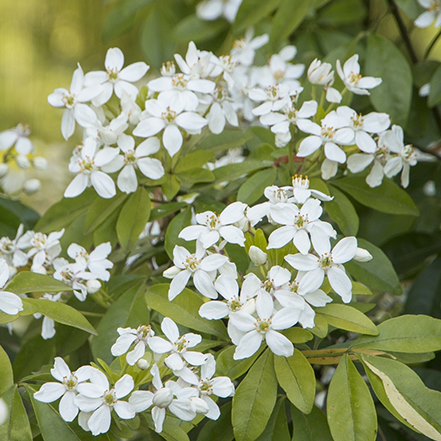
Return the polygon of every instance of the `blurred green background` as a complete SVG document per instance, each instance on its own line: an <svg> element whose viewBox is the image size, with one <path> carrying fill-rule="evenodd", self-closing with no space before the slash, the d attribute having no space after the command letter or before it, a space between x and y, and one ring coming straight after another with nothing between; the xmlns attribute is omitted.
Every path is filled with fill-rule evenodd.
<svg viewBox="0 0 441 441"><path fill-rule="evenodd" d="M40 173L43 183L43 189L38 195L26 199L27 203L41 211L60 196L70 176L66 167L68 158L75 141L64 142L60 133L61 111L51 108L47 102L47 97L56 87L68 87L77 62L81 62L84 71L102 68L107 47L118 46L123 50L128 62L144 59L155 68L159 67L164 60L169 59L176 50L184 51L189 39L201 37L197 44L205 48L218 50L231 44L233 37L226 22L209 23L205 28L191 29L192 22L187 20L194 13L196 0L0 0L0 131L15 126L18 122L28 123L32 129L32 137L40 153L49 159L50 173ZM352 31L347 25L353 21L376 23L370 30L399 40L397 28L392 16L385 12L385 0L362 1L358 0L333 0L322 18L311 20L305 28L308 32L293 42L299 46L300 61L308 62L315 56L320 56L320 50L326 54L327 45L343 44L350 40ZM411 36L416 49L422 57L425 48L437 31L431 28L426 30L412 29ZM431 54L430 59L441 59L441 45L439 40ZM314 47L309 32L315 30L318 49ZM267 31L264 24L258 26L258 33ZM326 43L331 30L333 37ZM208 34L213 31L213 38Z"/></svg>

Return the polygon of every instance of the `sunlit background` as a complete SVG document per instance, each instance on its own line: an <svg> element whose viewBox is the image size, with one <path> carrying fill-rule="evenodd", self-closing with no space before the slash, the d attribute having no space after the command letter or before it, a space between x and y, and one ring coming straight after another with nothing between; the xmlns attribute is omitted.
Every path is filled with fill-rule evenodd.
<svg viewBox="0 0 441 441"><path fill-rule="evenodd" d="M129 62L143 59L142 44L139 40L139 32L130 31L131 22L122 20L117 13L112 17L115 5L125 3L134 16L142 15L144 6L153 2L149 0L0 0L0 130L4 130L22 122L31 125L34 141L40 153L48 158L50 169L42 175L43 189L39 194L27 199L27 203L42 211L49 204L60 197L69 175L66 167L73 141L65 143L60 132L61 111L51 108L47 103L47 96L57 87L69 87L73 70L79 60L84 70L100 69L108 46L118 46L122 48ZM414 29L411 34L416 48L422 54L436 31L432 29ZM384 16L376 30L385 34L395 34L397 30L391 16ZM370 13L381 17L382 10L380 1L372 1ZM437 44L431 54L431 59L441 59L441 44ZM194 2L182 0L183 9ZM123 26L115 31L114 26Z"/></svg>

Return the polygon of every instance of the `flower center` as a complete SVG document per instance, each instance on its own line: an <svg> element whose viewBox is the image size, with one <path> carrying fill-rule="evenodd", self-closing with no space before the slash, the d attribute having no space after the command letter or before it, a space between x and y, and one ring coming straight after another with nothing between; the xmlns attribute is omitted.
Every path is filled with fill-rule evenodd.
<svg viewBox="0 0 441 441"><path fill-rule="evenodd" d="M354 128L359 129L363 128L364 121L364 117L360 114L359 114L352 118Z"/></svg>
<svg viewBox="0 0 441 441"><path fill-rule="evenodd" d="M269 332L271 328L271 320L269 319L264 320L260 319L257 319L256 324L256 329L260 334L264 334Z"/></svg>
<svg viewBox="0 0 441 441"><path fill-rule="evenodd" d="M199 390L202 395L212 395L213 391L213 389L212 382L209 380L201 380L199 384Z"/></svg>
<svg viewBox="0 0 441 441"><path fill-rule="evenodd" d="M141 325L143 326L139 326L137 329L138 339L146 341L151 335L152 337L152 330L150 325Z"/></svg>
<svg viewBox="0 0 441 441"><path fill-rule="evenodd" d="M63 383L68 390L71 391L75 390L78 384L78 381L76 377L73 374L69 377L64 377L63 379Z"/></svg>
<svg viewBox="0 0 441 441"><path fill-rule="evenodd" d="M403 153L402 155L404 159L409 160L414 156L416 152L416 151L412 144L411 146L410 144L404 147Z"/></svg>
<svg viewBox="0 0 441 441"><path fill-rule="evenodd" d="M168 61L164 63L163 64L161 68L161 74L164 76L171 76L175 74L176 70L175 63L172 61Z"/></svg>
<svg viewBox="0 0 441 441"><path fill-rule="evenodd" d="M270 86L266 88L266 93L270 100L275 100L279 98L279 88L276 84L275 86Z"/></svg>
<svg viewBox="0 0 441 441"><path fill-rule="evenodd" d="M116 404L117 400L115 394L113 390L112 390L110 391L109 391L104 394L103 399L104 403L110 407L112 407Z"/></svg>
<svg viewBox="0 0 441 441"><path fill-rule="evenodd" d="M322 135L323 139L330 141L332 140L335 134L335 129L332 127L326 127L326 126L322 128Z"/></svg>
<svg viewBox="0 0 441 441"><path fill-rule="evenodd" d="M298 176L297 174L292 177L292 184L294 188L308 189L309 187L309 180L307 176L299 175Z"/></svg>
<svg viewBox="0 0 441 441"><path fill-rule="evenodd" d="M193 255L192 255L188 257L187 258L184 264L185 268L191 271L196 271L198 268L200 264L200 260L198 259Z"/></svg>
<svg viewBox="0 0 441 441"><path fill-rule="evenodd" d="M62 101L66 107L67 108L71 108L73 107L75 103L75 99L73 95L69 94L64 96Z"/></svg>
<svg viewBox="0 0 441 441"><path fill-rule="evenodd" d="M230 300L228 304L229 308L232 312L236 312L241 310L242 306L241 302L236 298L232 298L234 299Z"/></svg>
<svg viewBox="0 0 441 441"><path fill-rule="evenodd" d="M5 254L9 254L13 252L14 250L14 245L12 241L8 238L6 237L4 237L0 239L0 250Z"/></svg>
<svg viewBox="0 0 441 441"><path fill-rule="evenodd" d="M302 229L303 228L309 223L307 215L297 215L295 219L295 225L298 229Z"/></svg>
<svg viewBox="0 0 441 441"><path fill-rule="evenodd" d="M331 268L334 264L332 256L330 253L326 253L322 255L320 259L320 265L323 269L327 269Z"/></svg>
<svg viewBox="0 0 441 441"><path fill-rule="evenodd" d="M297 294L298 292L299 287L299 283L298 282L294 280L290 285L290 290L293 294Z"/></svg>
<svg viewBox="0 0 441 441"><path fill-rule="evenodd" d="M233 49L242 49L246 47L246 41L243 39L237 39L233 44Z"/></svg>
<svg viewBox="0 0 441 441"><path fill-rule="evenodd" d="M217 216L215 215L214 215L209 218L208 219L207 225L208 225L210 229L214 230L218 227L219 223L219 220Z"/></svg>
<svg viewBox="0 0 441 441"><path fill-rule="evenodd" d="M167 122L170 124L174 122L176 118L177 115L175 111L173 111L169 106L166 111L162 113L162 118Z"/></svg>
<svg viewBox="0 0 441 441"><path fill-rule="evenodd" d="M276 70L273 75L276 81L279 82L283 81L285 79L286 75L285 71L281 70Z"/></svg>
<svg viewBox="0 0 441 441"><path fill-rule="evenodd" d="M180 73L173 77L172 82L173 87L180 89L185 89L187 86L188 82L185 77L184 74Z"/></svg>
<svg viewBox="0 0 441 441"><path fill-rule="evenodd" d="M136 158L134 150L129 150L129 151L125 153L125 155L124 159L126 164L134 164L137 162L137 158Z"/></svg>
<svg viewBox="0 0 441 441"><path fill-rule="evenodd" d="M274 291L274 286L272 281L268 279L262 283L263 289L269 293L272 293L273 289Z"/></svg>
<svg viewBox="0 0 441 441"><path fill-rule="evenodd" d="M180 353L185 351L189 342L185 337L182 337L175 343L175 347L176 351Z"/></svg>
<svg viewBox="0 0 441 441"><path fill-rule="evenodd" d="M349 82L354 85L355 85L362 79L362 75L361 74L357 74L353 72L353 73L350 74L349 78Z"/></svg>
<svg viewBox="0 0 441 441"><path fill-rule="evenodd" d="M107 71L108 73L108 75L109 81L114 82L118 80L118 71L114 69L112 69Z"/></svg>
<svg viewBox="0 0 441 441"><path fill-rule="evenodd" d="M41 233L35 233L35 234L32 241L32 245L36 248L40 249L44 249L47 243L47 237L45 234Z"/></svg>

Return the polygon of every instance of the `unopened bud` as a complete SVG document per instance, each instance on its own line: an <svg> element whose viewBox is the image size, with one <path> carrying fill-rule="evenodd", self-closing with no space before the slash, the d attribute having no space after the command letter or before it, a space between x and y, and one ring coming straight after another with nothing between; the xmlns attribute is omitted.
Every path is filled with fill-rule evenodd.
<svg viewBox="0 0 441 441"><path fill-rule="evenodd" d="M28 179L24 184L24 190L27 194L31 194L35 193L39 191L41 187L41 184L39 180L37 179Z"/></svg>
<svg viewBox="0 0 441 441"><path fill-rule="evenodd" d="M93 279L94 280L88 280L86 284L87 288L87 292L90 294L94 294L94 293L98 292L101 287L101 283L97 280Z"/></svg>
<svg viewBox="0 0 441 441"><path fill-rule="evenodd" d="M138 360L136 364L139 369L143 370L147 370L149 367L150 366L148 361L142 358Z"/></svg>
<svg viewBox="0 0 441 441"><path fill-rule="evenodd" d="M46 158L39 156L40 157L35 157L33 161L34 167L40 170L44 170L47 169L48 162L47 162Z"/></svg>
<svg viewBox="0 0 441 441"><path fill-rule="evenodd" d="M165 408L172 402L173 398L173 393L170 388L165 387L160 389L154 394L153 400L153 404L158 407L161 408Z"/></svg>
<svg viewBox="0 0 441 441"><path fill-rule="evenodd" d="M23 169L25 169L29 168L31 164L29 160L26 156L22 155L20 155L16 157L16 162L19 167Z"/></svg>
<svg viewBox="0 0 441 441"><path fill-rule="evenodd" d="M373 259L373 257L366 249L360 248L358 246L356 253L354 257L354 260L361 262L367 262Z"/></svg>
<svg viewBox="0 0 441 441"><path fill-rule="evenodd" d="M333 72L331 64L327 63L323 63L319 60L315 59L311 64L308 69L307 75L309 80L311 84L315 84L324 86L329 84L333 82L334 76L334 72Z"/></svg>
<svg viewBox="0 0 441 441"><path fill-rule="evenodd" d="M267 254L259 248L253 245L254 246L251 246L248 253L251 260L254 264L260 266L260 265L264 265L267 261Z"/></svg>

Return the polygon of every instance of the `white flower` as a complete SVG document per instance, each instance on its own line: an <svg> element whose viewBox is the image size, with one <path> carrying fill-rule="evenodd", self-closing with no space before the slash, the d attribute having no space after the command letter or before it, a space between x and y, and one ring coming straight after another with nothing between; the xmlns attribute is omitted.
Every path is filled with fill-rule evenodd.
<svg viewBox="0 0 441 441"><path fill-rule="evenodd" d="M243 39L237 40L233 43L233 47L230 53L232 58L232 61L240 64L244 66L250 66L253 64L256 51L268 43L270 37L266 34L256 37L254 37L254 31L250 28L246 33Z"/></svg>
<svg viewBox="0 0 441 441"><path fill-rule="evenodd" d="M249 248L248 253L250 259L254 264L259 266L263 265L267 262L268 258L268 255L262 250L258 247L253 245Z"/></svg>
<svg viewBox="0 0 441 441"><path fill-rule="evenodd" d="M303 204L312 196L322 201L331 201L333 198L317 190L310 188L310 182L308 178L304 176L300 175L294 175L292 178L292 189L293 201L299 204Z"/></svg>
<svg viewBox="0 0 441 441"><path fill-rule="evenodd" d="M329 237L335 238L336 233L330 224L319 220L323 210L318 199L308 199L300 209L295 204L281 204L273 208L271 214L273 221L284 226L273 231L269 237L268 249L284 247L288 242L292 241L296 248L303 254L308 254L311 245L309 236L314 236L317 232L326 234Z"/></svg>
<svg viewBox="0 0 441 441"><path fill-rule="evenodd" d="M126 135L118 144L122 154L118 155L109 166L104 167L104 170L112 171L121 169L117 179L117 183L118 187L122 192L129 193L135 192L138 187L138 181L136 173L137 168L146 177L153 180L158 180L164 176L164 169L161 162L157 159L148 157L160 150L160 141L155 137L147 139L135 148L135 140L131 137Z"/></svg>
<svg viewBox="0 0 441 441"><path fill-rule="evenodd" d="M192 421L196 416L197 412L195 408L202 413L208 412L208 406L204 401L198 398L199 393L197 389L192 387L182 387L177 383L170 381L164 385L161 379L158 366L156 364L151 368L152 382L155 392L141 390L133 392L129 400L130 405L138 413L142 412L153 406L151 412L156 432L161 433L162 431L167 409L181 420L186 421ZM196 399L199 401L198 406L193 405Z"/></svg>
<svg viewBox="0 0 441 441"><path fill-rule="evenodd" d="M359 114L354 110L346 106L342 106L336 109L337 115L347 119L347 127L353 128L354 134L354 139L355 143L360 149L362 151L366 153L374 153L378 146L370 134L377 134L387 130L390 125L390 116L384 113L372 112L364 116Z"/></svg>
<svg viewBox="0 0 441 441"><path fill-rule="evenodd" d="M11 239L6 236L0 238L0 256L4 258L8 263L10 267L10 271L11 275L15 273L17 268L22 267L27 265L29 258L27 254L24 250L27 248L28 244L25 244L19 240L23 236L24 226L21 224L18 228L15 238Z"/></svg>
<svg viewBox="0 0 441 441"><path fill-rule="evenodd" d="M296 95L298 91L292 90L289 86L281 84L283 85L277 85L269 86L264 89L260 88L254 88L249 91L249 97L254 101L262 103L259 106L253 109L253 114L257 116L262 116L272 112L280 111L285 105L289 104L291 95Z"/></svg>
<svg viewBox="0 0 441 441"><path fill-rule="evenodd" d="M136 82L142 78L147 72L149 68L146 63L142 62L133 63L123 68L124 62L124 56L122 52L119 48L110 48L107 52L105 60L105 65L106 71L96 71L86 74L85 79L85 85L92 86L101 85L102 91L93 101L94 105L101 106L110 99L114 90L117 97L121 99L126 94L133 100L138 96L138 88L131 84Z"/></svg>
<svg viewBox="0 0 441 441"><path fill-rule="evenodd" d="M327 63L323 63L318 59L314 59L311 63L308 69L307 73L308 79L311 84L321 85L322 86L326 86L334 81L334 72L331 64Z"/></svg>
<svg viewBox="0 0 441 441"><path fill-rule="evenodd" d="M122 419L133 419L136 413L135 410L128 402L121 400L129 394L134 388L134 383L133 379L130 375L126 374L118 380L111 389L107 378L102 372L98 371L90 378L90 382L84 383L80 383L77 387L78 394L75 398L75 403L82 412L89 413L86 424L88 428L94 436L104 433L107 433L110 427L112 410Z"/></svg>
<svg viewBox="0 0 441 441"><path fill-rule="evenodd" d="M215 134L219 134L223 132L227 121L231 126L238 127L239 122L232 98L228 96L228 93L225 86L217 85L213 93L213 102L207 114L208 126L211 132Z"/></svg>
<svg viewBox="0 0 441 441"><path fill-rule="evenodd" d="M259 349L263 340L265 341L272 352L277 355L288 357L293 354L294 348L291 342L283 335L278 331L290 328L297 323L300 315L300 311L294 308L284 308L276 312L274 310L274 303L270 295L266 293L261 293L258 297L256 303L256 308L258 319L244 312L237 312L230 317L230 320L237 329L243 334L235 351L233 358L238 360L250 357Z"/></svg>
<svg viewBox="0 0 441 441"><path fill-rule="evenodd" d="M12 147L15 147L15 150L21 155L27 155L33 152L34 148L32 143L29 138L31 132L29 126L23 124L19 124L13 129L4 131L0 133L0 151L8 150Z"/></svg>
<svg viewBox="0 0 441 441"><path fill-rule="evenodd" d="M68 247L67 254L85 269L88 269L95 277L104 281L108 281L110 277L109 269L113 267L113 263L107 259L112 250L110 242L99 244L90 254L82 246L73 243Z"/></svg>
<svg viewBox="0 0 441 441"><path fill-rule="evenodd" d="M217 291L225 300L221 301L216 300L207 302L200 307L199 312L200 316L209 320L219 320L239 311L244 311L252 314L255 309L255 300L251 297L255 296L260 284L258 279L250 278L245 277L242 287L239 295L239 287L237 281L228 274L222 274L217 279L215 283L215 287Z"/></svg>
<svg viewBox="0 0 441 441"><path fill-rule="evenodd" d="M371 77L363 77L360 73L360 66L358 61L359 55L355 54L347 60L342 68L340 60L337 60L337 70L338 74L348 90L357 95L368 95L370 94L369 90L376 87L381 84L382 80L381 78Z"/></svg>
<svg viewBox="0 0 441 441"><path fill-rule="evenodd" d="M418 2L422 7L426 9L426 11L419 15L415 21L415 26L422 28L426 28L431 26L433 22L436 28L441 26L441 0L418 0Z"/></svg>
<svg viewBox="0 0 441 441"><path fill-rule="evenodd" d="M202 340L200 335L192 333L187 333L181 336L178 328L174 321L165 316L161 324L161 328L168 340L161 337L155 336L151 337L148 341L148 345L153 352L157 354L169 354L164 361L165 365L171 369L176 375L181 376L186 381L193 383L195 376L193 372L187 367L187 363L193 366L201 366L206 360L206 355L199 352L188 350L199 344Z"/></svg>
<svg viewBox="0 0 441 441"><path fill-rule="evenodd" d="M319 149L323 144L324 148L325 157L330 160L343 164L346 160L346 154L339 146L351 145L354 138L354 133L350 128L346 127L347 123L345 118L343 118L334 111L321 120L321 126L308 120L302 122L299 126L300 130L312 134L303 139L300 144L297 156L302 157L306 157L311 155Z"/></svg>
<svg viewBox="0 0 441 441"><path fill-rule="evenodd" d="M318 254L318 256L312 254L304 255L298 254L292 255L288 255L284 258L291 266L299 271L306 272L312 272L313 276L322 284L326 274L332 288L342 299L346 303L350 302L352 295L352 283L345 271L343 264L348 262L353 259L357 251L357 239L353 237L342 238L331 251L330 240L323 234L322 237L318 236L314 237L313 244L315 250Z"/></svg>
<svg viewBox="0 0 441 441"><path fill-rule="evenodd" d="M203 295L210 298L217 298L217 293L214 288L213 281L217 271L227 262L228 257L218 254L213 254L205 256L205 250L197 246L196 252L192 254L185 248L175 245L173 252L173 258L174 266L168 269L163 273L164 277L173 279L168 294L170 302L183 291L190 278L193 277L193 282L197 290Z"/></svg>
<svg viewBox="0 0 441 441"><path fill-rule="evenodd" d="M65 191L64 196L67 198L72 198L77 196L84 192L88 187L93 186L100 197L108 199L113 197L116 193L115 183L101 168L111 163L118 154L118 149L114 148L106 147L99 149L95 140L91 138L87 138L84 142L84 144L80 151L79 156L74 158L68 167L70 171L77 174Z"/></svg>
<svg viewBox="0 0 441 441"><path fill-rule="evenodd" d="M61 398L59 405L59 412L64 421L69 422L73 421L78 414L79 409L75 401L78 385L83 383L91 378L91 376L96 375L100 371L90 366L83 366L72 372L62 358L56 356L53 368L51 370L51 375L59 382L51 382L43 384L39 391L34 394L34 398L39 401L45 403L51 403Z"/></svg>
<svg viewBox="0 0 441 441"><path fill-rule="evenodd" d="M381 185L384 177L385 153L381 149L374 154L354 154L349 157L347 162L348 168L352 173L359 173L373 163L373 166L366 178L366 181L369 186L374 188Z"/></svg>
<svg viewBox="0 0 441 441"><path fill-rule="evenodd" d="M92 127L96 125L98 121L96 113L84 103L88 102L95 98L100 94L102 89L98 86L90 87L85 87L84 74L79 64L78 67L74 72L70 90L60 88L55 90L48 98L49 104L57 108L65 108L62 119L62 133L64 138L67 139L71 137L75 129L75 120L81 127Z"/></svg>
<svg viewBox="0 0 441 441"><path fill-rule="evenodd" d="M43 316L41 331L41 336L44 340L48 340L54 337L56 333L54 320L46 316ZM61 299L62 293L56 294L52 294L46 293L40 298L47 300L55 302L59 301ZM37 319L41 318L42 314L38 313L32 315Z"/></svg>
<svg viewBox="0 0 441 441"><path fill-rule="evenodd" d="M404 145L404 135L403 130L400 126L394 125L392 129L383 134L382 139L383 144L389 149L392 154L387 160L384 168L384 172L387 177L393 177L401 172L401 184L405 189L409 184L410 167L417 164L417 153L415 148L411 145Z"/></svg>
<svg viewBox="0 0 441 441"><path fill-rule="evenodd" d="M243 232L237 227L233 225L241 220L244 216L246 204L239 202L234 202L226 207L218 217L214 212L208 211L196 215L196 221L198 225L189 226L184 228L178 236L188 241L195 240L199 240L205 250L217 243L222 238L227 242L244 246L245 240Z"/></svg>
<svg viewBox="0 0 441 441"><path fill-rule="evenodd" d="M5 259L1 258L0 261L0 311L1 311L9 315L15 315L23 310L23 305L22 301L19 296L13 293L6 291L2 290L8 281L9 279L9 267Z"/></svg>
<svg viewBox="0 0 441 441"><path fill-rule="evenodd" d="M216 370L216 363L213 355L209 354L206 362L201 367L201 372L199 384L197 385L201 397L206 403L208 407L208 411L205 415L208 419L217 420L220 415L220 410L218 406L211 397L213 395L217 396L221 398L226 398L234 395L235 391L235 387L230 378L223 376L213 378Z"/></svg>
<svg viewBox="0 0 441 441"><path fill-rule="evenodd" d="M158 99L153 99L146 101L145 108L142 119L133 132L133 135L148 138L155 135L163 131L162 141L164 146L172 157L181 149L183 142L183 137L180 129L183 129L190 134L199 134L203 127L207 126L207 120L195 112L184 111L181 101L172 101L168 99L163 95L159 95Z"/></svg>
<svg viewBox="0 0 441 441"><path fill-rule="evenodd" d="M225 17L230 23L234 22L235 18L243 0L204 0L197 5L196 13L199 18L210 21L215 20L221 17Z"/></svg>
<svg viewBox="0 0 441 441"><path fill-rule="evenodd" d="M111 354L117 357L127 353L126 360L129 365L133 366L143 357L150 338L154 336L154 332L150 326L142 325L136 329L130 328L123 328L119 327L117 330L119 336L115 343L111 346ZM129 350L134 344L134 348L129 352Z"/></svg>

